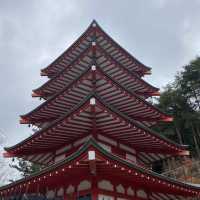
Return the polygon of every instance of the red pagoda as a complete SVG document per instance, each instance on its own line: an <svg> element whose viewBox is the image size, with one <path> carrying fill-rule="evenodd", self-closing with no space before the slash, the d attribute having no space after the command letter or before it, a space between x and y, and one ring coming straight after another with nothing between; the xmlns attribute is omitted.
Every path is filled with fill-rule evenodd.
<svg viewBox="0 0 200 200"><path fill-rule="evenodd" d="M151 69L143 64L131 55L102 30L102 28L94 20L84 33L66 51L47 67L41 70L41 75L50 78L45 84L34 90L32 96L45 99L45 102L30 112L21 116L20 123L32 125L38 128L34 134L14 146L5 149L4 157L17 157L42 165L42 170L28 177L16 181L0 188L0 199L56 199L73 200L77 199L86 200L160 200L189 200L200 199L200 187L169 178L153 171L154 163L174 157L190 155L186 146L177 144L165 138L150 128L160 121L172 121L172 117L165 114L147 101L148 97L159 95L159 89L154 87L143 80L143 76L150 73Z"/></svg>

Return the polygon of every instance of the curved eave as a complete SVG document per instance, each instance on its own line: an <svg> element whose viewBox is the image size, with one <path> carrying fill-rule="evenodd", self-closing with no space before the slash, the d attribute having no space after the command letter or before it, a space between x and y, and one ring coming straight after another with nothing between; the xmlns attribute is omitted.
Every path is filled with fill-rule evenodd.
<svg viewBox="0 0 200 200"><path fill-rule="evenodd" d="M10 147L5 147L4 150L8 152L13 150L19 147L25 143L38 136L39 137L41 133L48 129L49 129L49 128L54 126L65 118L69 116L74 112L80 107L84 105L87 101L88 100L93 96L93 92L92 94L88 95L89 96L85 98L85 100L76 106L71 110L68 112L63 116L53 122L46 127L36 132L32 135L18 143Z"/></svg>
<svg viewBox="0 0 200 200"><path fill-rule="evenodd" d="M138 77L138 75L133 71L131 71L123 66L122 64L117 61L111 56L99 45L98 46L98 41L97 44L97 49L99 48L102 53L106 54L107 57L112 60L112 62L116 64L122 68L126 68L124 69L134 77L136 77L141 78L139 79L147 85L154 90L155 94L159 91L159 88L155 87L142 79L143 78Z"/></svg>
<svg viewBox="0 0 200 200"><path fill-rule="evenodd" d="M79 60L79 59L84 57L93 48L91 44L80 54L80 56L76 59L67 67L63 69L49 80L41 86L36 89L33 90L33 97L45 97L45 93L42 93L42 90L45 88L49 87L54 81L59 79L59 77L62 77L62 74L67 72L67 69L68 71L71 65L72 68ZM130 70L124 67L118 62L111 57L102 47L97 44L99 43L97 43L95 48L101 52L101 53L107 57L107 59L111 60L111 64L112 63L116 64L120 68L125 70L126 72L126 73L130 74L132 78L139 79L140 79L141 85L144 84L146 88L147 86L148 88L148 90L151 91L148 95L148 93L144 95L151 96L159 96L159 88L157 88L148 83L139 77L138 76L134 71L130 71ZM49 95L47 94L46 94L47 96ZM142 93L141 94L142 96Z"/></svg>
<svg viewBox="0 0 200 200"><path fill-rule="evenodd" d="M57 97L65 91L71 87L75 84L86 74L87 74L90 69L90 66L84 73L80 75L68 85L63 88L63 89L59 91L44 102L33 110L27 113L28 114L20 115L21 119L21 123L30 123L28 119L30 116L31 115L35 112L42 108L43 106L48 104Z"/></svg>
<svg viewBox="0 0 200 200"><path fill-rule="evenodd" d="M80 37L65 51L56 59L50 64L46 67L42 69L41 70L41 75L43 76L47 76L45 75L51 74L51 67L58 63L59 63L60 60L62 60L62 58L78 44L82 38L86 37L87 34L90 30L91 32L93 22L92 22Z"/></svg>
<svg viewBox="0 0 200 200"><path fill-rule="evenodd" d="M106 78L108 82L111 81L119 88L123 90L128 94L135 97L139 102L143 102L143 104L154 110L159 113L160 113L161 117L160 118L161 121L172 121L173 117L164 113L159 109L148 102L146 101L138 95L135 92L131 91L124 86L121 85L114 80L113 79L112 77L106 74L105 73L103 70L98 67L97 66L97 70L94 72L100 74L100 76L106 77ZM28 123L33 123L35 122L30 119L33 114L45 106L49 104L54 100L60 95L70 88L77 84L77 81L80 82L80 78L81 79L89 73L87 72L93 73L90 71L90 66L84 73L79 76L73 81L68 85L64 87L61 91L58 92L43 103L30 112L24 115L19 116L21 117L21 118L20 122L25 124ZM159 120L158 118L157 122ZM51 116L50 117L51 119Z"/></svg>
<svg viewBox="0 0 200 200"><path fill-rule="evenodd" d="M120 49L121 52L123 52L123 54L135 63L136 63L141 70L138 70L137 73L140 76L142 76L146 74L151 74L151 68L146 66L134 57L129 53L115 41L99 26L95 20L89 25L89 26L86 30L71 46L62 54L53 62L48 66L45 68L41 70L41 75L46 76L44 75L48 75L52 77L54 76L55 72L51 72L51 68L55 67L53 66L57 64L58 64L63 57L64 57L71 51L75 48L78 43L80 43L81 39L85 37L93 30L95 30L102 33L108 40L116 46L116 48ZM91 26L95 23L96 25L96 27ZM55 70L56 69L52 70L55 71ZM59 69L58 72L60 71Z"/></svg>
<svg viewBox="0 0 200 200"><path fill-rule="evenodd" d="M39 92L43 90L42 89L52 83L55 79L60 77L62 74L64 72L68 70L69 70L70 67L73 67L74 64L80 60L80 57L83 57L87 52L91 50L92 45L91 44L79 55L80 56L73 60L74 61L70 64L71 65L63 69L52 77L52 79L50 79L45 83L41 86L33 90L33 93L39 95L37 96L41 96L39 94L41 93Z"/></svg>
<svg viewBox="0 0 200 200"><path fill-rule="evenodd" d="M17 144L11 147L5 148L7 152L12 154L13 153L17 154L17 152L20 152L28 143L32 141L32 143L35 139L39 139L41 134L49 130L63 122L65 119L74 113L81 110L86 104L87 107L90 103L89 100L93 97L97 99L97 104L101 107L106 109L108 113L112 113L115 117L120 117L124 122L129 124L134 127L136 127L142 131L144 131L147 135L151 136L151 140L159 144L161 144L161 143L166 146L166 152L176 152L177 155L188 155L188 151L186 149L187 146L178 144L174 142L173 142L161 135L147 127L135 120L131 119L125 115L115 109L111 106L107 105L97 94L92 94L88 96L87 96L83 102L82 102L69 112L67 114L56 120L52 123L46 127L41 130L40 130L24 140ZM133 138L135 137L133 134Z"/></svg>
<svg viewBox="0 0 200 200"><path fill-rule="evenodd" d="M142 129L147 131L154 136L155 136L160 139L169 143L170 144L172 144L178 148L186 150L186 147L187 149L188 145L181 145L176 143L161 135L155 131L147 127L141 123L133 119L132 119L124 114L118 111L114 108L111 106L106 104L99 96L95 95L99 101L104 103L103 104L104 106L109 108L112 112L116 113L120 116L125 119L129 122L134 124L135 125L136 125Z"/></svg>
<svg viewBox="0 0 200 200"><path fill-rule="evenodd" d="M104 35L106 35L106 36L112 43L116 44L116 46L120 47L118 48L125 52L125 54L127 54L129 58L130 58L135 62L141 67L144 69L141 71L142 75L149 74L151 74L151 68L145 65L138 60L125 49L117 42L110 37L101 27L96 21L94 22L98 25L97 26Z"/></svg>
<svg viewBox="0 0 200 200"><path fill-rule="evenodd" d="M160 175L156 173L140 167L123 159L108 152L100 146L97 143L92 137L81 148L71 155L62 161L61 161L46 168L39 172L35 173L32 175L9 184L1 187L0 188L1 195L5 194L5 195L10 193L8 192L12 192L12 188L18 187L25 188L26 183L33 184L37 184L35 180L40 180L52 176L56 176L57 172L63 173L63 169L68 168L73 165L76 165L77 161L78 161L86 154L88 150L92 149L100 153L100 157L101 155L105 162L106 160L106 164L109 168L109 165L113 164L122 169L123 167L123 172L129 174L129 177L133 176L133 178L137 178L151 184L159 183L161 187L166 188L172 193L179 193L188 196L193 196L200 195L200 187L195 186L181 182L171 178Z"/></svg>

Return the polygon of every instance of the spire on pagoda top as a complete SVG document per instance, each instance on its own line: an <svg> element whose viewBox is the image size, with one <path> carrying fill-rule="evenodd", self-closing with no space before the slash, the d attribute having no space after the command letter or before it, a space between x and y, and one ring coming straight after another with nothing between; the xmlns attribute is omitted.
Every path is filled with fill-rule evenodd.
<svg viewBox="0 0 200 200"><path fill-rule="evenodd" d="M41 74L44 75L51 77L58 73L60 71L69 66L77 56L87 48L91 41L92 42L95 37L95 42L112 55L113 58L115 59L125 67L131 71L135 72L136 73L140 76L142 76L146 74L150 74L150 72L151 68L148 67L143 64L130 54L115 41L103 30L95 20L92 21L92 22L83 34L69 47L66 51L47 67L41 70Z"/></svg>

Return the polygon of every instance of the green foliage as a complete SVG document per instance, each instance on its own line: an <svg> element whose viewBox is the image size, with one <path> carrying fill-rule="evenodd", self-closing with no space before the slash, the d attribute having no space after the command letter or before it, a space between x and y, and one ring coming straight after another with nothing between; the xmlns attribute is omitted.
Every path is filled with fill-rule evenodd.
<svg viewBox="0 0 200 200"><path fill-rule="evenodd" d="M193 61L183 68L183 71L177 74L173 83L166 86L159 99L158 100L158 107L165 112L175 117L173 123L168 124L162 123L153 128L160 131L168 137L176 141L176 142L183 143L189 145L191 151L195 155L200 157L200 58L198 57Z"/></svg>

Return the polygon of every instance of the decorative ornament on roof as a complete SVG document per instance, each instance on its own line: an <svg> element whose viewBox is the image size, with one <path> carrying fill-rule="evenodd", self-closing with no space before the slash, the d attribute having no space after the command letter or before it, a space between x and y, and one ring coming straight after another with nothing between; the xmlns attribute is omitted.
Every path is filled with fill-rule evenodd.
<svg viewBox="0 0 200 200"><path fill-rule="evenodd" d="M92 65L91 68L92 71L95 71L96 70L96 66L94 65Z"/></svg>
<svg viewBox="0 0 200 200"><path fill-rule="evenodd" d="M93 96L90 100L90 105L95 105L96 104L96 100Z"/></svg>
<svg viewBox="0 0 200 200"><path fill-rule="evenodd" d="M94 21L92 25L94 27L96 27L96 23Z"/></svg>
<svg viewBox="0 0 200 200"><path fill-rule="evenodd" d="M88 160L95 160L96 155L95 157L95 151L88 151Z"/></svg>

